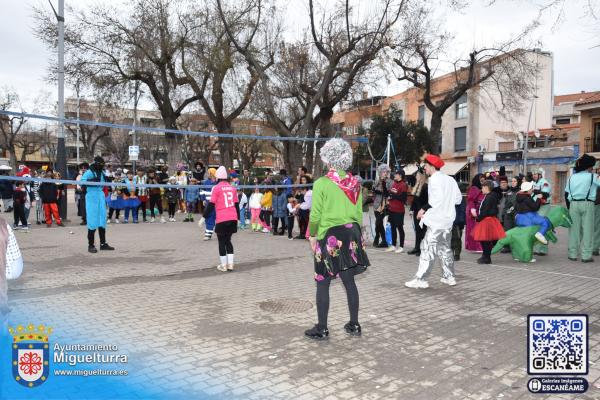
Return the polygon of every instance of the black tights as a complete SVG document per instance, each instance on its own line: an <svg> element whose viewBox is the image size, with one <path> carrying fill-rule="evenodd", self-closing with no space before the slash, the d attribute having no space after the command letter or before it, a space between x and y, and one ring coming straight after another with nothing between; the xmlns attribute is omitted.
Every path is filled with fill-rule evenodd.
<svg viewBox="0 0 600 400"><path fill-rule="evenodd" d="M375 236L374 243L379 243L379 239L381 238L381 243L383 244L387 244L387 243L384 224L385 213L383 212L376 211L374 212L375 216Z"/></svg>
<svg viewBox="0 0 600 400"><path fill-rule="evenodd" d="M168 210L169 218L173 218L175 214L177 204L175 203L168 203Z"/></svg>
<svg viewBox="0 0 600 400"><path fill-rule="evenodd" d="M481 244L483 252L482 257L487 259L491 259L491 252L497 241L480 241Z"/></svg>
<svg viewBox="0 0 600 400"><path fill-rule="evenodd" d="M354 278L354 269L350 269L339 273L346 290L348 305L350 316L350 322L353 323L358 324L359 299L359 293ZM318 317L318 324L321 329L327 328L327 320L330 300L329 295L329 290L331 279L332 278L328 277L321 281L317 281L316 301Z"/></svg>
<svg viewBox="0 0 600 400"><path fill-rule="evenodd" d="M149 203L151 215L152 218L156 217L155 216L155 210L154 212L155 206L158 210L159 216L162 216L163 212L162 204L162 200L160 194L155 194L157 195L150 195L150 199Z"/></svg>
<svg viewBox="0 0 600 400"><path fill-rule="evenodd" d="M106 243L106 233L105 228L99 226L98 230L99 234L100 242L101 245ZM89 246L94 246L95 232L95 228L94 230L88 229L88 242Z"/></svg>
<svg viewBox="0 0 600 400"><path fill-rule="evenodd" d="M228 254L234 254L234 249L231 241L232 235L231 233L227 234L217 234L219 250L219 255L222 257L227 255Z"/></svg>
<svg viewBox="0 0 600 400"><path fill-rule="evenodd" d="M146 202L144 201L142 201L140 205L134 211L136 215L136 217L141 209L143 221L146 221Z"/></svg>
<svg viewBox="0 0 600 400"><path fill-rule="evenodd" d="M405 232L403 227L404 223L404 213L391 212L389 215L389 218L391 226L392 245L394 246L399 245L400 247L404 247L405 236ZM399 244L397 238L399 233Z"/></svg>
<svg viewBox="0 0 600 400"><path fill-rule="evenodd" d="M425 235L427 227L424 225L422 228L420 225L420 220L417 219L418 209L417 211L413 211L413 219L415 234L415 249L420 250L420 245Z"/></svg>

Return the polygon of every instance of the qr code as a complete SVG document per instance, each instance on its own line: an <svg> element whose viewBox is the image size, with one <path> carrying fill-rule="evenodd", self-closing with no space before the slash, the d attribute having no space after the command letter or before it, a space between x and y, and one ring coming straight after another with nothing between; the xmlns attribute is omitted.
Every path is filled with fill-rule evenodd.
<svg viewBox="0 0 600 400"><path fill-rule="evenodd" d="M588 358L587 315L528 315L528 374L580 374L584 375L588 373Z"/></svg>

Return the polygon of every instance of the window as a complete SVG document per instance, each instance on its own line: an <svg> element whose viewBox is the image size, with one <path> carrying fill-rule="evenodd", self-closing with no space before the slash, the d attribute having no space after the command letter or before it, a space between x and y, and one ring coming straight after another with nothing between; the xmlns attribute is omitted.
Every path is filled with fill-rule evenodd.
<svg viewBox="0 0 600 400"><path fill-rule="evenodd" d="M555 182L558 184L554 187L561 188L565 188L567 184L567 179L568 179L566 171L557 171L556 174L556 178ZM564 201L563 196L559 196L560 199L561 197L561 201Z"/></svg>
<svg viewBox="0 0 600 400"><path fill-rule="evenodd" d="M508 141L510 142L499 142L498 145L498 151L510 151L514 150L514 142L512 141Z"/></svg>
<svg viewBox="0 0 600 400"><path fill-rule="evenodd" d="M465 127L458 127L460 128L455 128L454 133L454 143L455 151L465 151L466 149L466 136L467 128Z"/></svg>
<svg viewBox="0 0 600 400"><path fill-rule="evenodd" d="M557 118L555 124L559 125L564 124L570 124L570 118Z"/></svg>
<svg viewBox="0 0 600 400"><path fill-rule="evenodd" d="M422 125L424 125L425 117L425 107L424 105L420 105L418 108L418 123Z"/></svg>
<svg viewBox="0 0 600 400"><path fill-rule="evenodd" d="M464 95L459 98L455 104L455 117L456 119L460 119L467 118L467 97L465 93Z"/></svg>

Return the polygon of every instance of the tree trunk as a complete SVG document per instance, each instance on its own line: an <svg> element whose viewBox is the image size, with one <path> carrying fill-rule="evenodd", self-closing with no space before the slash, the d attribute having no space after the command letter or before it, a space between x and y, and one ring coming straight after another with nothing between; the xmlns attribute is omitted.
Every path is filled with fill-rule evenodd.
<svg viewBox="0 0 600 400"><path fill-rule="evenodd" d="M305 165L308 171L312 172L314 165L315 141L307 141L303 143L305 152L304 156L305 160ZM307 135L310 139L315 137L315 129L310 129Z"/></svg>
<svg viewBox="0 0 600 400"><path fill-rule="evenodd" d="M284 149L283 155L285 167L287 171L290 176L295 176L296 172L302 165L302 143L294 141L282 141Z"/></svg>
<svg viewBox="0 0 600 400"><path fill-rule="evenodd" d="M333 109L321 109L320 112L319 128L320 132L319 137L322 138L329 138L333 137L333 127L331 124L331 119L333 115ZM326 167L322 162L320 156L320 150L326 142L324 141L318 141L316 145L316 155L314 164L313 177L321 177Z"/></svg>
<svg viewBox="0 0 600 400"><path fill-rule="evenodd" d="M16 149L14 146L10 146L8 150L9 150L9 159L10 165L13 169L13 173L16 173L17 169L17 162Z"/></svg>
<svg viewBox="0 0 600 400"><path fill-rule="evenodd" d="M224 166L228 169L233 168L233 152L233 139L229 138L218 138L218 145L220 156L220 165ZM232 127L230 123L224 121L215 125L215 126L219 133L224 133L229 134L233 133Z"/></svg>
<svg viewBox="0 0 600 400"><path fill-rule="evenodd" d="M443 113L433 112L431 119L430 133L434 141L434 151L437 155L441 153L442 137L441 129L442 125L442 119Z"/></svg>

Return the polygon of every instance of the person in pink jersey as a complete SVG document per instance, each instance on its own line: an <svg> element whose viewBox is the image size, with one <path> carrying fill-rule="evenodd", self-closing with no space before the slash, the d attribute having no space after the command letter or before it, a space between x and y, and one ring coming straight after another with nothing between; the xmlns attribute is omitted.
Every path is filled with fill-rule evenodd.
<svg viewBox="0 0 600 400"><path fill-rule="evenodd" d="M237 232L238 221L239 217L239 202L236 188L229 183L227 170L224 166L220 166L216 172L217 185L212 188L210 201L204 211L201 225L205 219L214 210L216 214L216 219L215 232L217 235L219 248L220 264L217 268L220 272L233 271L234 267L234 251L231 239L233 234Z"/></svg>

